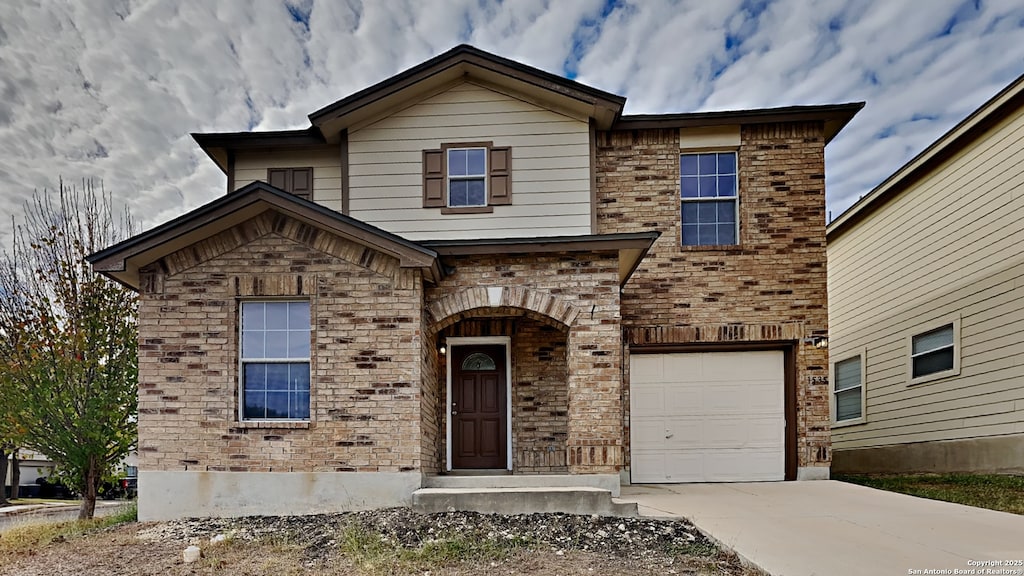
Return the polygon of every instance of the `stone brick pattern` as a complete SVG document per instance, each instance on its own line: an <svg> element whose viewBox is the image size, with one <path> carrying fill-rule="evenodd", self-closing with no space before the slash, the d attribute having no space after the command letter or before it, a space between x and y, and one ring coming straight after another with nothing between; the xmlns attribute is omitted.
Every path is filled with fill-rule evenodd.
<svg viewBox="0 0 1024 576"><path fill-rule="evenodd" d="M147 470L350 472L419 470L422 458L420 372L423 367L422 318L422 289L418 270L400 269L395 259L269 212L177 253L144 271L140 301L139 466ZM311 422L240 422L238 410L238 301L248 298L297 298L310 300L312 317Z"/></svg>
<svg viewBox="0 0 1024 576"><path fill-rule="evenodd" d="M512 254L445 258L455 271L438 285L426 288L426 305L436 332L469 318L513 316L526 314L538 322L569 328L565 346L568 409L567 413L566 468L573 473L604 473L617 471L622 467L621 340L617 252L575 252L567 253L520 255ZM503 288L494 294L487 288Z"/></svg>
<svg viewBox="0 0 1024 576"><path fill-rule="evenodd" d="M597 211L598 233L657 231L663 233L625 287L622 296L622 322L629 345L799 341L806 335L827 333L824 161L823 126L819 123L788 123L742 126L738 156L740 212L740 246L704 249L681 246L679 184L679 132L675 130L645 130L598 133L596 157L598 197ZM829 461L829 425L827 385L809 385L810 376L827 376L827 351L800 344L797 348L798 466L827 465ZM628 387L625 402L628 423Z"/></svg>

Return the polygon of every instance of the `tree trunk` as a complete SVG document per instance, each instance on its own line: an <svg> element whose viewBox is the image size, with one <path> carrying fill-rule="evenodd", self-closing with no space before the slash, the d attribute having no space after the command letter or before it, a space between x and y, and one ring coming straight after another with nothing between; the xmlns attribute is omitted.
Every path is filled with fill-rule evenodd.
<svg viewBox="0 0 1024 576"><path fill-rule="evenodd" d="M7 476L8 464L6 448L0 445L0 506L5 506L9 503L6 497Z"/></svg>
<svg viewBox="0 0 1024 576"><path fill-rule="evenodd" d="M88 464L84 476L84 488L82 494L82 502L78 518L81 520L93 519L94 515L98 491L101 480L100 469L96 457L94 456L89 458Z"/></svg>
<svg viewBox="0 0 1024 576"><path fill-rule="evenodd" d="M20 462L17 448L15 448L12 453L11 458L11 494L10 499L15 500L19 498L20 494Z"/></svg>

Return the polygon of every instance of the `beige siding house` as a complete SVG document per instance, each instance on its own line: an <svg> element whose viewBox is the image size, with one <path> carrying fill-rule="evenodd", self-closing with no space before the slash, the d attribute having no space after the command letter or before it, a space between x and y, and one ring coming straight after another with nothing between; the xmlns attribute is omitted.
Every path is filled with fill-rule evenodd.
<svg viewBox="0 0 1024 576"><path fill-rule="evenodd" d="M139 516L148 519L217 515L308 513L412 505L428 510L462 506L456 495L485 491L474 503L520 502L518 511L609 512L623 482L784 481L828 478L830 459L827 351L815 345L828 333L825 268L825 146L860 111L861 103L718 112L625 116L624 98L463 45L313 113L306 130L196 134L194 139L227 176L226 193L202 207L89 257L95 269L140 291ZM547 499L544 488L572 489L571 496ZM493 498L493 487L514 491L514 497Z"/></svg>
<svg viewBox="0 0 1024 576"><path fill-rule="evenodd" d="M828 278L832 382L833 472L973 471L1024 472L1024 76L1010 85L828 225Z"/></svg>

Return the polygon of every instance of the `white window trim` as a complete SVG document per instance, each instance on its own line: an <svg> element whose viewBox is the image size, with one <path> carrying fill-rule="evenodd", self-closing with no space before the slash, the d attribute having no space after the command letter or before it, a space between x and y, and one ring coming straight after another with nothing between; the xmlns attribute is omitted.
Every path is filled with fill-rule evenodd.
<svg viewBox="0 0 1024 576"><path fill-rule="evenodd" d="M285 298L249 298L242 300L238 300L237 311L237 384L237 418L239 423L265 422L308 423L312 421L313 409L313 370L312 355L313 307L312 302L307 299ZM242 359L242 342L243 336L242 313L243 304L250 303L266 303L268 302L280 303L285 302L305 302L310 304L310 356L305 358L256 358ZM246 363L303 363L307 364L310 372L309 376L310 384L310 406L309 415L306 419L292 418L285 418L277 419L263 418L247 419L244 415L245 396L244 387L244 367Z"/></svg>
<svg viewBox="0 0 1024 576"><path fill-rule="evenodd" d="M445 200L447 208L477 208L489 206L488 200L489 148L482 146L466 146L464 147L453 147L444 149L445 177ZM451 176L451 170L450 155L452 151L468 151L470 150L482 150L484 154L484 169L482 174L478 175L469 175ZM451 203L451 183L454 181L477 180L482 178L484 186L483 203L474 205L469 204L465 205L453 206Z"/></svg>
<svg viewBox="0 0 1024 576"><path fill-rule="evenodd" d="M917 327L906 333L905 338L906 362L906 377L908 386L930 382L960 375L961 371L961 318L960 314L954 314ZM953 369L938 372L915 378L913 376L913 338L951 324L953 328Z"/></svg>
<svg viewBox="0 0 1024 576"><path fill-rule="evenodd" d="M737 246L741 246L740 229L740 181L739 148L719 148L693 148L679 149L677 168L683 155L733 153L735 157L735 169L736 187L735 196L700 199L683 199L681 192L682 176L680 172L677 182L677 196L679 200L678 219L680 224L679 245L684 248L697 249L708 247L719 248ZM698 245L683 244L682 209L683 204L687 202L698 203L704 201L722 200L723 199L735 199L735 234L736 242L732 244Z"/></svg>
<svg viewBox="0 0 1024 576"><path fill-rule="evenodd" d="M866 346L837 357L830 361L830 419L832 428L839 428L867 423L866 400ZM859 356L860 360L861 417L839 421L837 415L836 397L837 393L836 386L837 382L836 373L836 365Z"/></svg>
<svg viewBox="0 0 1024 576"><path fill-rule="evenodd" d="M452 408L452 365L453 347L487 344L499 344L505 346L506 386L506 469L511 471L513 467L512 436L512 385L511 362L511 337L505 336L497 336L495 337L447 337L444 343L446 347L446 419L446 458L445 467L447 471L452 471L452 420L451 416Z"/></svg>

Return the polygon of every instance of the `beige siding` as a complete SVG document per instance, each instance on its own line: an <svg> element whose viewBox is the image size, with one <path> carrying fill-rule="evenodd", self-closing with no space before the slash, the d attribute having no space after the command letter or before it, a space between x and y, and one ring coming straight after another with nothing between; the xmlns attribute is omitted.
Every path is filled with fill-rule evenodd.
<svg viewBox="0 0 1024 576"><path fill-rule="evenodd" d="M834 449L1024 433L1024 170L1024 111L1018 110L896 198L828 244L830 353L834 362L866 347L866 424L833 429ZM956 316L960 317L960 375L909 385L907 337Z"/></svg>
<svg viewBox="0 0 1024 576"><path fill-rule="evenodd" d="M580 234L591 233L589 127L586 120L566 116L473 83L462 83L349 134L350 212L352 216L414 240ZM422 209L422 150L439 148L443 142L491 141L496 146L512 146L513 204L496 207L491 214L442 215L438 209Z"/></svg>
<svg viewBox="0 0 1024 576"><path fill-rule="evenodd" d="M313 167L313 200L337 211L341 210L341 167L340 148L333 146L320 148L266 152L240 152L236 154L235 167L235 189L239 189L254 181L266 181L268 168L290 168Z"/></svg>

